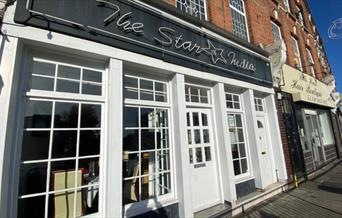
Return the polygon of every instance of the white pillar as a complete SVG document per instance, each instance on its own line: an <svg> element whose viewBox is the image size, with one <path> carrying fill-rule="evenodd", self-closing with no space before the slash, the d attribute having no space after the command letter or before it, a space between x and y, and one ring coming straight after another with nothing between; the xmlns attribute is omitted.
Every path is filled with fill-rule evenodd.
<svg viewBox="0 0 342 218"><path fill-rule="evenodd" d="M255 178L255 184L257 188L261 188L263 187L262 180L260 172L260 164L259 157L260 155L257 146L257 137L256 132L257 128L256 113L254 105L254 99L253 90L249 89L243 93L243 101L246 122L247 138L250 151L250 162L252 166L253 174Z"/></svg>
<svg viewBox="0 0 342 218"><path fill-rule="evenodd" d="M177 194L179 205L179 213L180 217L193 217L192 192L189 158L189 152L187 142L186 114L185 97L185 88L184 75L176 74L172 79L171 83L172 87L172 99L173 125L174 141L175 163L175 182L177 189Z"/></svg>
<svg viewBox="0 0 342 218"><path fill-rule="evenodd" d="M4 35L0 35L0 74L2 82L0 89L1 90L0 97L0 145L0 217L12 217L16 214L15 210L17 191L16 193L17 188L16 177L18 173L15 169L19 169L18 150L18 146L16 145L17 135L15 134L18 127L17 123L17 105L19 102L21 95L19 88L20 86L20 72L23 52L21 44L17 38Z"/></svg>
<svg viewBox="0 0 342 218"><path fill-rule="evenodd" d="M109 80L108 91L108 101L105 113L107 118L107 128L103 128L106 130L107 139L105 144L105 148L103 152L106 161L103 172L105 176L104 179L104 186L105 190L104 197L104 217L123 217L122 206L122 158L123 118L123 62L115 59L110 59L108 76Z"/></svg>
<svg viewBox="0 0 342 218"><path fill-rule="evenodd" d="M218 83L213 87L214 104L216 125L217 141L217 147L218 161L220 166L220 170L223 198L226 201L233 203L237 200L235 187L234 174L233 164L232 157L231 144L229 134L228 119L227 115L225 93L224 88L224 84Z"/></svg>

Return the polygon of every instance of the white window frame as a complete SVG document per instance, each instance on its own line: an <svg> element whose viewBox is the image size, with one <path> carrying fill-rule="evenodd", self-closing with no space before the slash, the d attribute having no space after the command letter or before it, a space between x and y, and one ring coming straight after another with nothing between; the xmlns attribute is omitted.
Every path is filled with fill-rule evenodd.
<svg viewBox="0 0 342 218"><path fill-rule="evenodd" d="M255 97L254 98L254 104L255 108L254 106L256 112L259 113L266 113L265 107L264 100L263 98ZM259 110L260 105L262 108L262 110Z"/></svg>
<svg viewBox="0 0 342 218"><path fill-rule="evenodd" d="M200 89L203 89L207 91L207 93L208 103L196 102L191 102L191 97L189 94L189 101L185 101L185 102L187 106L202 107L211 108L213 103L212 98L213 100L212 93L212 88L207 86L199 85L191 83L185 83L185 95L192 93L190 89L187 90L187 86L189 88L193 87L194 88L198 88L198 92L199 100L201 96L200 93ZM186 100L186 95L185 98Z"/></svg>
<svg viewBox="0 0 342 218"><path fill-rule="evenodd" d="M174 147L172 126L173 124L172 117L171 88L170 83L160 79L153 79L153 76L146 77L135 73L130 73L128 72L123 75L123 77L128 77L146 80L150 81L154 81L166 84L167 92L167 102L150 101L146 100L132 99L126 99L123 95L124 103L124 107L130 107L157 108L155 109L162 108L160 109L167 108L168 110L168 116L169 146L168 151L169 149L170 173L170 177L171 189L170 193L166 194L153 198L147 199L133 203L122 205L125 216L135 216L140 214L145 213L154 208L159 207L159 205L166 205L171 202L175 202L176 197L176 193L174 167ZM150 150L141 150L139 147L139 153L152 151ZM148 175L141 175L139 174L139 178L147 176ZM139 158L140 166L141 171L141 157ZM140 122L141 117L138 117ZM122 183L124 179L122 176ZM153 150L156 152L156 149ZM123 196L120 197L123 198Z"/></svg>
<svg viewBox="0 0 342 218"><path fill-rule="evenodd" d="M107 94L108 68L96 66L98 68L87 67L94 64L90 63L85 60L74 59L77 64L69 64L74 61L61 54L55 56L51 53L33 50L35 51L24 52L25 56L24 61L24 74L20 83L21 97L18 104L20 108L26 108L28 100L59 102L83 104L90 104L101 105L101 127L95 127L90 129L101 130L100 141L100 153L96 155L85 156L80 158L76 151L75 156L63 158L51 158L51 137L50 135L49 151L48 159L23 161L20 160L22 146L23 134L26 128L24 128L25 110L21 109L18 115L18 125L22 127L17 129L17 133L20 137L16 140L15 144L20 152L17 154L15 163L19 170L21 163L39 163L43 161L47 161L47 180L46 187L50 187L51 169L51 160L60 161L75 160L75 169L78 169L79 160L94 158L99 158L99 180L98 187L99 191L98 208L98 212L83 216L81 217L98 216L105 213L104 209L105 189L105 181L106 163L107 159L104 151L106 150L106 130L107 122L106 118L107 112ZM101 96L56 91L57 66L56 68L55 66L54 87L53 91L30 89L31 76L31 72L33 61L46 62L44 63L58 64L84 69L99 71L102 73L102 80L101 84L102 88ZM70 190L74 191L80 188L92 187L89 184L55 191L45 191L40 193L24 195L28 197L39 196L45 196L45 218L48 214L48 196L53 193L57 193ZM16 188L14 207L16 209L13 214L17 215L17 210L19 195L19 190ZM52 120L50 130L50 134L53 129L60 129L53 127L54 115L54 102L52 108ZM18 185L20 181L20 169L16 174L16 179ZM68 128L68 130L73 130L80 131L80 126L73 128ZM81 109L79 106L78 119L80 119L80 113ZM79 140L76 144L77 148L79 147ZM77 202L74 200L74 209ZM82 83L82 77L79 81ZM77 173L75 179L77 182ZM75 216L76 212L75 210L73 216ZM37 127L35 130L39 130Z"/></svg>
<svg viewBox="0 0 342 218"><path fill-rule="evenodd" d="M250 157L251 157L250 153L249 144L246 126L247 126L245 115L245 113L243 103L243 95L235 93L225 91L225 99L227 102L226 95L227 94L233 95L231 96L238 95L240 98L240 109L230 109L226 106L227 119L229 114L237 114L241 115L242 121L242 126L244 137L245 150L246 154L247 166L247 171L246 173L242 173L238 175L235 175L234 168L235 167L233 167L234 179L236 183L239 183L243 181L247 178L249 178L253 176L253 171L251 162ZM231 153L232 162L231 164L233 165L233 161L237 159L233 159L233 154ZM228 124L228 134L229 132L229 123ZM240 156L238 159L241 160ZM230 122L228 120L225 122ZM232 143L229 145L232 146Z"/></svg>
<svg viewBox="0 0 342 218"><path fill-rule="evenodd" d="M303 14L301 10L297 5L296 7L298 15L298 20L301 25L304 26L304 19Z"/></svg>
<svg viewBox="0 0 342 218"><path fill-rule="evenodd" d="M289 0L284 0L283 3L284 3L285 11L290 13L291 12L289 2Z"/></svg>
<svg viewBox="0 0 342 218"><path fill-rule="evenodd" d="M249 30L247 21L247 17L245 5L244 0L239 0L242 2L243 10L245 12L242 12L237 8L232 5L231 4L230 0L229 1L229 5L231 9L237 12L242 15L245 19L245 23L246 29L247 39L246 39L249 43L250 39L249 34ZM234 25L233 22L233 14L232 17L232 25Z"/></svg>
<svg viewBox="0 0 342 218"><path fill-rule="evenodd" d="M292 47L294 51L295 56L298 58L298 67L300 71L303 71L303 69L301 57L298 43L297 39L295 39L295 38L291 36L291 41Z"/></svg>
<svg viewBox="0 0 342 218"><path fill-rule="evenodd" d="M274 26L277 30L279 35L279 41L281 39L282 39L281 29L280 26L275 23L276 22L271 21L273 35L274 41L278 40L277 38L276 40L273 30L273 28Z"/></svg>
<svg viewBox="0 0 342 218"><path fill-rule="evenodd" d="M199 0L197 1L202 1L203 2L204 12L204 19L206 22L207 18L207 5L206 0ZM188 15L194 16L190 13L185 11L183 11L182 7L180 10L185 13L190 14ZM178 8L177 5L180 0L176 0L175 3L176 8ZM204 20L200 18L200 17L199 15L198 19L202 20ZM190 0L192 1L196 1L197 0Z"/></svg>
<svg viewBox="0 0 342 218"><path fill-rule="evenodd" d="M309 64L309 65L312 77L316 78L316 74L314 66L314 62L311 52L307 47L306 50L308 58Z"/></svg>

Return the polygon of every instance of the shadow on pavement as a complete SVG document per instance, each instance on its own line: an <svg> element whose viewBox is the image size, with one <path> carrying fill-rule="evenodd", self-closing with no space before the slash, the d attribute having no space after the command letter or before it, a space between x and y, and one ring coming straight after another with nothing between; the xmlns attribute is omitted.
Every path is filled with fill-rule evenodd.
<svg viewBox="0 0 342 218"><path fill-rule="evenodd" d="M342 194L342 187L341 183L333 183L329 182L325 182L320 185L318 185L318 189L323 190L329 192L340 194Z"/></svg>

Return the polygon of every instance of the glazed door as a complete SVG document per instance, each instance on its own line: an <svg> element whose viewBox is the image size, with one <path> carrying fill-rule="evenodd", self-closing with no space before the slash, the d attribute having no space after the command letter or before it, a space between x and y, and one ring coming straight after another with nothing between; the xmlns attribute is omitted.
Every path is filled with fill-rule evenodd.
<svg viewBox="0 0 342 218"><path fill-rule="evenodd" d="M310 141L314 158L315 164L317 166L321 165L325 161L324 156L324 152L319 132L319 126L318 117L315 115L310 115L306 114L306 120L308 132L309 141Z"/></svg>
<svg viewBox="0 0 342 218"><path fill-rule="evenodd" d="M262 153L259 155L260 161L260 171L262 180L264 184L264 187L273 183L274 181L274 177L272 168L271 153L270 147L267 134L266 122L265 117L257 117L257 132L256 130L257 136L258 152Z"/></svg>
<svg viewBox="0 0 342 218"><path fill-rule="evenodd" d="M188 142L190 165L190 171L192 182L192 197L194 212L198 211L217 204L220 200L215 156L215 151L212 122L211 123L210 109L187 109L187 120Z"/></svg>

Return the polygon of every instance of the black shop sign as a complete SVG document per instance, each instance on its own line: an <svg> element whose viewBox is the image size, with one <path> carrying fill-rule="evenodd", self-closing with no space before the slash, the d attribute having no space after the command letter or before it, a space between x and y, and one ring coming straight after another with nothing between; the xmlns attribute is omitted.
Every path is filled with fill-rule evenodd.
<svg viewBox="0 0 342 218"><path fill-rule="evenodd" d="M15 22L66 34L105 44L122 49L131 51L150 56L172 63L233 78L244 80L268 86L272 86L272 80L269 61L239 47L213 37L200 30L175 21L163 16L160 12L151 10L133 1L127 0L18 0L15 16ZM53 38L53 33L48 35Z"/></svg>

